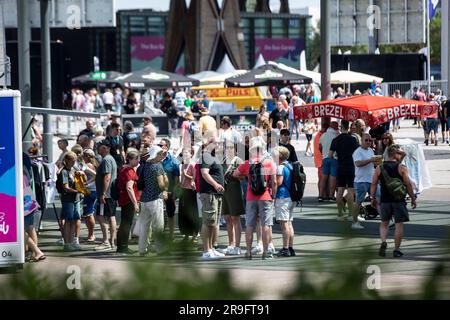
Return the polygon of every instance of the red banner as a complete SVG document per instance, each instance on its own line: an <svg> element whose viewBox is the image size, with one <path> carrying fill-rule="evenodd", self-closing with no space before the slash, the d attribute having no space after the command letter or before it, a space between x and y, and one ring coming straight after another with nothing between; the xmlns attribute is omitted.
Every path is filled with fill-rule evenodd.
<svg viewBox="0 0 450 320"><path fill-rule="evenodd" d="M323 104L319 105L315 105L295 107L294 112L296 119L309 119L327 117L342 119L352 122L360 118L370 125L374 125L391 121L396 119L410 116L423 118L430 117L436 117L438 109L436 105L429 105L421 106L413 104L407 104L385 108L368 112L349 107L330 104Z"/></svg>

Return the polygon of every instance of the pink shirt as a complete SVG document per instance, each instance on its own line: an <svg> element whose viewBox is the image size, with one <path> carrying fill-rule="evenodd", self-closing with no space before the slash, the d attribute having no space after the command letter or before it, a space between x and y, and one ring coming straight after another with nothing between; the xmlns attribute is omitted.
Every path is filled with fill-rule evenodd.
<svg viewBox="0 0 450 320"><path fill-rule="evenodd" d="M273 200L269 191L270 189L270 185L262 195L254 195L251 190L250 183L248 183L246 197L246 201L258 201ZM272 159L265 159L263 162L263 166L265 173L266 180L269 186L269 176L274 176L276 173L276 166ZM248 160L243 163L237 169L239 173L249 177L250 164ZM255 159L252 163L259 161L259 159Z"/></svg>
<svg viewBox="0 0 450 320"><path fill-rule="evenodd" d="M192 163L188 164L184 164L182 165L181 176L181 187L184 189L191 189L195 190L195 188L192 188L192 181L194 180L187 177L186 178L185 171L190 177L194 176L195 170L195 163Z"/></svg>

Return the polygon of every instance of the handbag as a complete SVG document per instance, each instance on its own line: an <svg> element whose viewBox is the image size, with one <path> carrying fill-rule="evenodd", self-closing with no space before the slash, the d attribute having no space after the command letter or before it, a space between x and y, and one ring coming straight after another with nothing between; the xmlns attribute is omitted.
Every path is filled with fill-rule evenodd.
<svg viewBox="0 0 450 320"><path fill-rule="evenodd" d="M381 167L381 171L383 175L383 177L385 181L385 185L391 195L395 200L400 201L404 200L406 197L407 193L407 189L403 182L400 179L396 178L392 178L386 171L383 167Z"/></svg>
<svg viewBox="0 0 450 320"><path fill-rule="evenodd" d="M74 178L75 190L76 190L84 195L89 196L90 194L90 190L86 188L87 181L86 176L78 172L76 172Z"/></svg>

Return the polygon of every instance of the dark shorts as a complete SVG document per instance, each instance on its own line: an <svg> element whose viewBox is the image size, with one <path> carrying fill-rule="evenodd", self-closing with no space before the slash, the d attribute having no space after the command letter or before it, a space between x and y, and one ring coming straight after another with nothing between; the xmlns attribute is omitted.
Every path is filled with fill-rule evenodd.
<svg viewBox="0 0 450 320"><path fill-rule="evenodd" d="M355 174L353 173L347 174L338 172L337 175L337 187L340 188L354 188L354 184Z"/></svg>
<svg viewBox="0 0 450 320"><path fill-rule="evenodd" d="M385 222L386 221L390 221L392 217L394 217L395 223L408 222L409 220L409 214L405 202L389 202L387 203L381 203L381 220Z"/></svg>
<svg viewBox="0 0 450 320"><path fill-rule="evenodd" d="M117 202L114 200L110 198L106 198L106 203L103 205L100 204L100 200L98 200L97 210L96 211L96 215L101 216L108 217L115 217L116 213ZM103 207L103 213L101 209L101 208Z"/></svg>
<svg viewBox="0 0 450 320"><path fill-rule="evenodd" d="M442 131L447 131L449 130L448 123L446 118L440 118L441 127Z"/></svg>
<svg viewBox="0 0 450 320"><path fill-rule="evenodd" d="M432 130L433 131L436 133L438 132L438 119L432 118L427 118L426 121L426 128L424 127L425 132L429 134Z"/></svg>
<svg viewBox="0 0 450 320"><path fill-rule="evenodd" d="M34 219L35 213L33 212L24 217L24 225L25 231L29 230L32 227L34 227Z"/></svg>
<svg viewBox="0 0 450 320"><path fill-rule="evenodd" d="M243 199L241 183L240 181L232 180L227 183L223 196L222 207L222 214L227 215L236 216L245 215L245 209Z"/></svg>
<svg viewBox="0 0 450 320"><path fill-rule="evenodd" d="M312 134L306 134L306 137L307 141L311 141L312 139Z"/></svg>
<svg viewBox="0 0 450 320"><path fill-rule="evenodd" d="M171 218L175 216L176 207L175 202L175 201L172 196L170 193L168 199L164 201L166 209L167 216Z"/></svg>

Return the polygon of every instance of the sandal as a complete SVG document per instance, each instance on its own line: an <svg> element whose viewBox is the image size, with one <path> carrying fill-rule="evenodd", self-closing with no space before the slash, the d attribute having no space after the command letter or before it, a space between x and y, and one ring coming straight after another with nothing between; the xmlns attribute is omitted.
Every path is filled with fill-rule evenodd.
<svg viewBox="0 0 450 320"><path fill-rule="evenodd" d="M41 255L41 256L37 258L35 257L31 257L30 262L38 262L42 261L46 259L46 256L45 255Z"/></svg>

